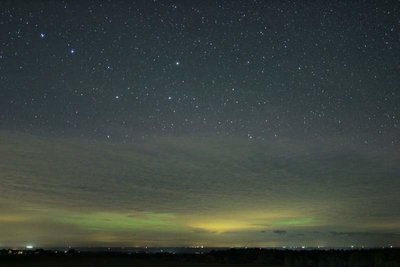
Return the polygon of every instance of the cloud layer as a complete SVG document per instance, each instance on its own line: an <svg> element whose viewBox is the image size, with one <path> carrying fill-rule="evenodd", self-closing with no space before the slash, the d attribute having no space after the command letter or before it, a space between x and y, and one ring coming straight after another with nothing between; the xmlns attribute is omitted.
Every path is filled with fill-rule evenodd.
<svg viewBox="0 0 400 267"><path fill-rule="evenodd" d="M390 239L400 230L398 226L400 199L398 195L400 170L398 166L399 154L395 152L374 150L362 151L335 146L333 141L319 148L317 144L301 144L287 141L283 143L257 143L246 140L188 136L176 137L155 137L136 143L128 144L87 142L79 139L54 139L2 132L0 142L1 159L0 164L0 230L0 244L27 242L28 237L33 242L48 244L60 244L67 235L73 244L82 244L91 242L136 245L145 243L171 245L182 245L199 243L213 245L276 245L304 242L320 242L333 245L343 245L350 240L368 242L383 243ZM381 235L349 235L331 234L343 232L377 232ZM49 228L59 228L62 235L57 235ZM315 237L315 230L325 234ZM29 233L20 229L32 229Z"/></svg>

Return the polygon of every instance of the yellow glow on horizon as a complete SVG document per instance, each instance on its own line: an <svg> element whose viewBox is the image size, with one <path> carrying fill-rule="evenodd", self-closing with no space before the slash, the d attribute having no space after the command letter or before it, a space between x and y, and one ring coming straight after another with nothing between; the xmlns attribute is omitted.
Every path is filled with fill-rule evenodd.
<svg viewBox="0 0 400 267"><path fill-rule="evenodd" d="M294 211L273 211L269 212L261 211L239 211L228 214L221 214L218 216L206 216L193 220L189 220L188 226L210 232L221 233L232 231L244 231L259 230L284 226L289 226L293 227L300 226L305 226L315 224L313 218L304 215Z"/></svg>
<svg viewBox="0 0 400 267"><path fill-rule="evenodd" d="M11 214L1 214L0 217L0 223L13 223L24 222L29 221L29 218L27 216Z"/></svg>
<svg viewBox="0 0 400 267"><path fill-rule="evenodd" d="M219 233L227 232L232 231L254 228L256 227L252 226L245 222L225 220L214 220L212 221L195 223L190 225L193 228L197 228L205 230L210 232Z"/></svg>

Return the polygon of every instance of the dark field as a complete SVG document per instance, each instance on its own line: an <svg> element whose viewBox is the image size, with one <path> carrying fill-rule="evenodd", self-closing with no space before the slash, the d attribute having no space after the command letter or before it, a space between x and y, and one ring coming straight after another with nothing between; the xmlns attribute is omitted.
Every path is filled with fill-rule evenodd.
<svg viewBox="0 0 400 267"><path fill-rule="evenodd" d="M11 255L8 250L2 250L0 258L0 267L68 267L75 267L79 266L86 267L115 267L130 266L134 267L159 266L167 267L171 266L185 266L189 267L204 266L240 266L303 267L303 266L312 267L400 267L400 249L344 250L321 250L299 251L283 250L261 249L234 249L223 251L213 251L201 255L193 254L179 254L159 253L155 254L135 253L134 254L111 252L107 253L101 252L80 252L70 251L67 253L61 253L55 254L54 252L41 250L35 251L30 251L29 254L21 255Z"/></svg>

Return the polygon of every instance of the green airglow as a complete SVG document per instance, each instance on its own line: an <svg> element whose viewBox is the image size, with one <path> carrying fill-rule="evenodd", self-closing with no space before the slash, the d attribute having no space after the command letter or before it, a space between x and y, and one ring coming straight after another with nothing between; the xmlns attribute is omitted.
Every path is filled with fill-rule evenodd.
<svg viewBox="0 0 400 267"><path fill-rule="evenodd" d="M309 225L315 221L313 220L315 219L307 217L309 218L298 218L286 220L283 220L276 223L275 225L280 226L296 226Z"/></svg>
<svg viewBox="0 0 400 267"><path fill-rule="evenodd" d="M109 212L95 212L97 213L81 214L78 213L74 214L68 214L60 216L55 220L60 223L74 225L86 230L111 230L116 231L139 230L149 230L176 231L182 228L181 226L177 221L174 216L170 214L145 212L132 214L134 215Z"/></svg>

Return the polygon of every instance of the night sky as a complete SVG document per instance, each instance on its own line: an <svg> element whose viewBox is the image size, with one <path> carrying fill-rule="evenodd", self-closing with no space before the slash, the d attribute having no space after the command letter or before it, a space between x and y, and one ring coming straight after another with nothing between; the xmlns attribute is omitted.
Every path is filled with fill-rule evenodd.
<svg viewBox="0 0 400 267"><path fill-rule="evenodd" d="M0 23L0 246L190 246L400 246L400 1L263 1L259 0L211 1L21 1L1 1Z"/></svg>

